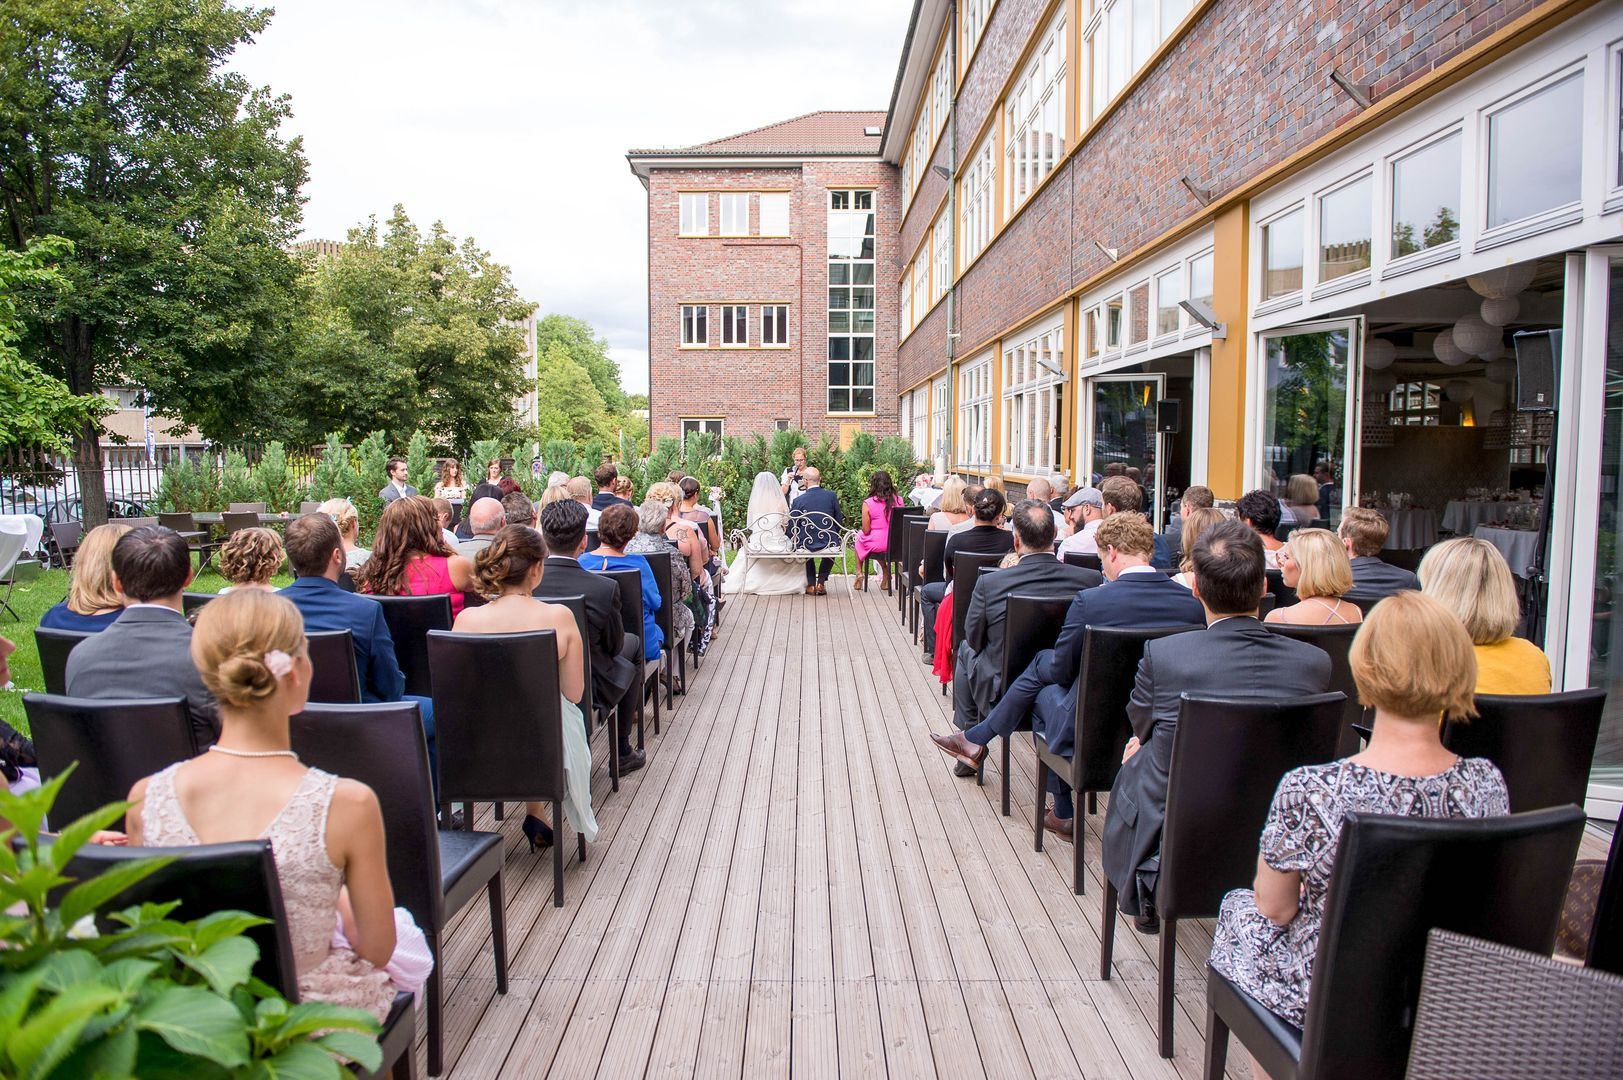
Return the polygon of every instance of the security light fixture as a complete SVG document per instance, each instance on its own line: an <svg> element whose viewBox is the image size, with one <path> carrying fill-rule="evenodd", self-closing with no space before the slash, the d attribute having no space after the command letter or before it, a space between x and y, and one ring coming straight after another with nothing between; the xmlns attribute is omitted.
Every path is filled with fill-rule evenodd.
<svg viewBox="0 0 1623 1080"><path fill-rule="evenodd" d="M945 166L939 165L934 165L931 170L945 180L950 180L951 176L950 172Z"/></svg>
<svg viewBox="0 0 1623 1080"><path fill-rule="evenodd" d="M1370 94L1371 88L1367 86L1361 86L1352 83L1336 69L1332 68L1329 75L1330 82L1341 90L1363 109L1371 108L1372 102Z"/></svg>
<svg viewBox="0 0 1623 1080"><path fill-rule="evenodd" d="M1060 364L1055 361L1050 355L1044 354L1038 354L1037 361L1038 366L1046 369L1057 375L1063 375L1064 371Z"/></svg>
<svg viewBox="0 0 1623 1080"><path fill-rule="evenodd" d="M1118 248L1108 247L1098 240L1096 238L1093 242L1095 247L1108 258L1112 262L1118 261L1119 257L1119 253Z"/></svg>
<svg viewBox="0 0 1623 1080"><path fill-rule="evenodd" d="M1208 205L1212 201L1213 195L1209 189L1198 186L1187 173L1180 177L1180 181L1193 196L1203 205Z"/></svg>
<svg viewBox="0 0 1623 1080"><path fill-rule="evenodd" d="M1179 300L1179 306L1200 326L1211 331L1214 340L1226 340L1226 324L1219 321L1210 305L1203 300L1193 299Z"/></svg>

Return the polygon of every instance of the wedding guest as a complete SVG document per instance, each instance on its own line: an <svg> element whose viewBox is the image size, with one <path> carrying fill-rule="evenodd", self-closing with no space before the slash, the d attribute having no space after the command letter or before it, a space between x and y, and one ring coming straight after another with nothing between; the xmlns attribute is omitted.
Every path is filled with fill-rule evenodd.
<svg viewBox="0 0 1623 1080"><path fill-rule="evenodd" d="M537 519L535 504L521 490L506 494L501 501L504 511L506 525L523 525L533 527Z"/></svg>
<svg viewBox="0 0 1623 1080"><path fill-rule="evenodd" d="M718 526L715 517L699 502L701 491L700 483L692 476L683 476L678 485L682 497L678 509L677 516L683 520L697 524L704 533L707 547L707 563L720 549L721 543Z"/></svg>
<svg viewBox="0 0 1623 1080"><path fill-rule="evenodd" d="M282 537L274 530L262 526L238 530L227 537L219 549L219 564L221 573L231 584L219 591L223 594L238 588L255 588L273 591L272 579L280 569L284 554Z"/></svg>
<svg viewBox="0 0 1623 1080"><path fill-rule="evenodd" d="M1281 504L1274 496L1265 491L1257 490L1245 494L1237 503L1236 512L1237 518L1255 531L1262 543L1266 568L1278 569L1278 551L1284 544L1275 535L1281 521Z"/></svg>
<svg viewBox="0 0 1623 1080"><path fill-rule="evenodd" d="M1072 553L1098 556L1099 552L1095 534L1107 515L1103 494L1099 488L1088 486L1073 491L1062 504L1062 512L1071 532L1061 543L1058 550L1060 558Z"/></svg>
<svg viewBox="0 0 1623 1080"><path fill-rule="evenodd" d="M489 499L499 504L504 496L502 489L496 484L481 482L472 489L468 496L467 503L471 516L471 507L483 499ZM469 515L465 515L457 525L455 531L460 541L465 541L472 538L474 534Z"/></svg>
<svg viewBox="0 0 1623 1080"><path fill-rule="evenodd" d="M1319 485L1310 474L1295 474L1290 477L1286 485L1285 500L1287 509L1298 526L1305 526L1318 519L1318 507Z"/></svg>
<svg viewBox="0 0 1623 1080"><path fill-rule="evenodd" d="M588 514L586 528L591 531L596 531L601 511L596 505L596 499L593 494L591 480L583 476L577 476L570 479L567 485L572 498L587 508Z"/></svg>
<svg viewBox="0 0 1623 1080"><path fill-rule="evenodd" d="M435 498L431 500L442 538L448 547L454 550L458 542L458 538L450 526L454 523L453 508L447 500L440 498Z"/></svg>
<svg viewBox="0 0 1623 1080"><path fill-rule="evenodd" d="M110 626L123 613L123 602L113 583L111 555L117 541L131 530L130 526L115 521L91 529L82 539L70 571L70 588L67 598L52 606L41 616L39 625L46 628L84 632L98 632Z"/></svg>
<svg viewBox="0 0 1623 1080"><path fill-rule="evenodd" d="M289 716L304 710L312 676L301 615L287 599L262 590L245 589L211 602L199 614L190 652L197 669L220 705L220 740L197 757L171 766L133 785L126 825L130 845L165 847L269 839L280 878L301 999L363 1009L381 1020L390 1010L396 992L384 969L396 946L396 918L386 856L383 819L376 795L363 784L302 765L289 744ZM332 937L339 923L350 948L333 948Z"/></svg>
<svg viewBox="0 0 1623 1080"><path fill-rule="evenodd" d="M596 549L581 554L577 559L587 570L595 572L623 569L635 569L640 573L642 605L642 638L645 661L658 661L664 642L663 633L656 620L662 599L651 569L643 555L627 555L624 547L635 536L639 526L638 513L632 508L617 501L603 510L599 519L598 535L599 545Z"/></svg>
<svg viewBox="0 0 1623 1080"><path fill-rule="evenodd" d="M1169 552L1176 557L1181 557L1184 550L1182 539L1183 524L1195 510L1214 506L1214 497L1211 489L1203 485L1191 485L1184 490L1177 505L1177 512L1173 516L1164 534Z"/></svg>
<svg viewBox="0 0 1623 1080"><path fill-rule="evenodd" d="M630 502L617 494L619 476L616 467L611 463L605 463L598 466L593 473L593 479L597 485L598 491L591 501L592 508L601 511L613 505L622 505L630 509Z"/></svg>
<svg viewBox="0 0 1623 1080"><path fill-rule="evenodd" d="M1284 584L1297 592L1298 603L1271 611L1264 621L1268 623L1315 626L1356 624L1362 622L1362 612L1358 605L1343 598L1352 589L1352 570L1343 545L1333 532L1316 528L1298 528L1290 534L1289 540L1279 549L1278 560Z"/></svg>
<svg viewBox="0 0 1623 1080"><path fill-rule="evenodd" d="M449 595L453 619L461 612L465 601L464 593L473 587L473 567L469 560L452 552L440 535L431 501L421 496L407 496L389 504L382 514L374 540L373 554L355 574L356 591L376 595Z"/></svg>
<svg viewBox="0 0 1623 1080"><path fill-rule="evenodd" d="M615 495L629 505L634 505L634 487L631 478L627 476L619 476L615 483Z"/></svg>
<svg viewBox="0 0 1623 1080"><path fill-rule="evenodd" d="M1350 506L1343 514L1337 532L1348 552L1354 583L1350 596L1361 599L1378 599L1403 590L1415 590L1420 588L1416 575L1406 569L1384 562L1379 557L1389 534L1389 525L1384 516L1374 509Z"/></svg>
<svg viewBox="0 0 1623 1080"><path fill-rule="evenodd" d="M626 544L624 550L627 555L638 554L649 560L666 557L671 568L671 579L677 602L673 607L672 626L673 636L678 644L690 642L696 624L694 614L688 603L694 588L694 578L689 559L666 543L666 530L673 518L673 505L652 495L655 489L671 485L661 483L650 488L650 497L637 508L639 531Z"/></svg>
<svg viewBox="0 0 1623 1080"><path fill-rule="evenodd" d="M485 482L499 486L502 480L507 479L502 463L500 459L494 459L487 463Z"/></svg>
<svg viewBox="0 0 1623 1080"><path fill-rule="evenodd" d="M463 479L459 462L453 458L447 458L441 465L440 474L433 491L433 498L446 500L452 509L452 522L460 521L462 515L462 511L467 499L467 486Z"/></svg>
<svg viewBox="0 0 1623 1080"><path fill-rule="evenodd" d="M324 501L318 508L318 512L330 516L339 530L346 561L345 569L353 572L370 558L371 551L358 545L359 522L357 510L347 498L335 498Z"/></svg>
<svg viewBox="0 0 1623 1080"><path fill-rule="evenodd" d="M1203 535L1214 525L1227 519L1223 512L1213 507L1201 507L1189 511L1184 520L1180 533L1182 555L1178 573L1173 576L1173 580L1187 589L1193 586L1193 564L1192 553Z"/></svg>
<svg viewBox="0 0 1623 1080"><path fill-rule="evenodd" d="M495 535L505 524L505 510L501 502L493 498L483 497L473 502L469 509L468 518L472 534L468 539L459 541L456 547L457 553L471 560L491 543Z"/></svg>
<svg viewBox="0 0 1623 1080"><path fill-rule="evenodd" d="M856 553L859 561L859 571L854 587L858 591L865 591L867 582L867 560L877 558L881 573L880 590L888 593L890 588L888 554L890 513L892 508L902 506L902 501L888 472L884 470L876 470L870 475L869 494L861 506L860 530L855 540Z"/></svg>
<svg viewBox="0 0 1623 1080"><path fill-rule="evenodd" d="M928 519L927 530L946 531L972 518L972 510L965 494L967 485L961 477L953 475L946 480L936 504L936 509Z"/></svg>
<svg viewBox="0 0 1623 1080"><path fill-rule="evenodd" d="M1473 642L1478 674L1474 690L1479 694L1533 695L1550 693L1553 684L1548 657L1533 642L1514 636L1521 616L1514 580L1502 554L1488 541L1472 537L1460 537L1433 546L1422 559L1418 576L1422 591L1456 615Z"/></svg>
<svg viewBox="0 0 1623 1080"><path fill-rule="evenodd" d="M1323 913L1344 817L1353 813L1429 818L1479 818L1509 814L1508 796L1501 772L1486 758L1461 759L1441 744L1439 719L1466 720L1475 714L1472 699L1477 664L1468 636L1444 605L1422 594L1403 592L1381 602L1366 619L1351 648L1350 663L1361 703L1374 708L1374 726L1363 752L1329 764L1304 766L1286 773L1279 783L1262 832L1254 888L1231 891L1223 900L1210 955L1210 966L1282 1019L1299 1027L1304 1023Z"/></svg>

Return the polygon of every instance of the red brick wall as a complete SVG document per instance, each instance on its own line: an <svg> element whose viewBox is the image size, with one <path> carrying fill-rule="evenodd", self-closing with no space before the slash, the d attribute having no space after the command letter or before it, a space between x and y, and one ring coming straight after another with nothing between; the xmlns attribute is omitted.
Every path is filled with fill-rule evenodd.
<svg viewBox="0 0 1623 1080"><path fill-rule="evenodd" d="M826 160L773 169L656 169L651 172L648 191L651 431L655 438L678 434L681 417L722 416L727 436L771 432L780 418L811 432L837 436L841 423L854 422L878 436L898 433L896 366L898 249L897 170L874 160ZM876 213L876 414L870 419L826 414L827 190L834 187L874 188ZM717 190L791 190L790 238L678 238L680 191L698 188ZM756 348L760 333L759 305L768 301L789 304L789 349ZM719 306L732 301L750 304L749 349L720 348ZM711 347L700 350L680 348L680 306L685 303L708 303ZM709 217L712 234L718 231L719 204L712 194ZM758 207L752 207L752 228L756 226Z"/></svg>

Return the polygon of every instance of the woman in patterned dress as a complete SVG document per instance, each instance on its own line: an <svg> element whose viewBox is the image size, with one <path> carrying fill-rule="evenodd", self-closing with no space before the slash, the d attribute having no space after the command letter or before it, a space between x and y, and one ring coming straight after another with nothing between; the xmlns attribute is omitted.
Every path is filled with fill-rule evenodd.
<svg viewBox="0 0 1623 1080"><path fill-rule="evenodd" d="M1284 1020L1303 1025L1325 900L1344 815L1354 812L1436 818L1476 818L1508 814L1508 795L1500 771L1486 759L1460 759L1442 746L1439 719L1461 720L1474 715L1475 657L1470 639L1455 616L1432 598L1407 590L1385 599L1364 621L1349 655L1361 702L1376 709L1373 732L1365 751L1343 760L1291 770L1279 783L1262 833L1255 889L1230 891L1222 903L1210 957L1212 967Z"/></svg>

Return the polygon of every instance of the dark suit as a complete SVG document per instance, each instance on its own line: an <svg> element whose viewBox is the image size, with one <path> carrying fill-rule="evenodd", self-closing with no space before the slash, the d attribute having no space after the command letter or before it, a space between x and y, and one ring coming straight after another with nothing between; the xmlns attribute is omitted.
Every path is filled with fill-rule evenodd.
<svg viewBox="0 0 1623 1080"><path fill-rule="evenodd" d="M545 560L542 580L534 591L536 598L547 599L576 595L583 596L588 628L586 646L590 650L592 669L592 693L594 705L603 708L618 706L620 713L621 750L626 749L626 734L636 706L631 692L638 680L643 650L640 635L625 633L620 608L619 589L615 581L586 570L573 558L554 554Z"/></svg>
<svg viewBox="0 0 1623 1080"><path fill-rule="evenodd" d="M600 491L593 497L591 508L600 512L614 505L634 506L631 502L613 494L607 491Z"/></svg>
<svg viewBox="0 0 1623 1080"><path fill-rule="evenodd" d="M379 491L378 497L386 505L402 497L419 495L418 489L408 483L401 488L392 482Z"/></svg>
<svg viewBox="0 0 1623 1080"><path fill-rule="evenodd" d="M1008 597L1016 593L1066 595L1098 585L1103 579L1099 572L1059 562L1051 552L1025 554L1015 566L981 574L967 600L963 640L959 644L954 667L954 723L961 728L970 728L988 712L1001 693L1001 668ZM965 600L955 585L955 603Z"/></svg>
<svg viewBox="0 0 1623 1080"><path fill-rule="evenodd" d="M1351 559L1353 586L1347 595L1351 598L1383 598L1399 591L1420 589L1416 574L1385 562L1374 556L1356 556Z"/></svg>
<svg viewBox="0 0 1623 1080"><path fill-rule="evenodd" d="M1127 713L1142 747L1122 766L1112 787L1103 834L1103 869L1120 896L1121 911L1140 914L1142 900L1154 896L1173 744L1183 692L1213 694L1245 699L1274 700L1326 692L1331 673L1329 656L1317 647L1270 633L1257 618L1244 616L1221 619L1205 630L1180 634L1147 643Z"/></svg>
<svg viewBox="0 0 1623 1080"><path fill-rule="evenodd" d="M821 487L806 488L795 500L790 517L791 539L797 548L808 550L820 550L838 546L840 542L840 529L843 519L837 495L831 490ZM831 571L832 558L806 560L806 580L808 585L825 583Z"/></svg>
<svg viewBox="0 0 1623 1080"><path fill-rule="evenodd" d="M180 612L150 604L127 607L121 616L106 629L78 644L69 655L66 670L66 694L82 698L129 698L184 697L198 750L215 743L219 733L217 702L205 686L190 656L191 626Z"/></svg>

